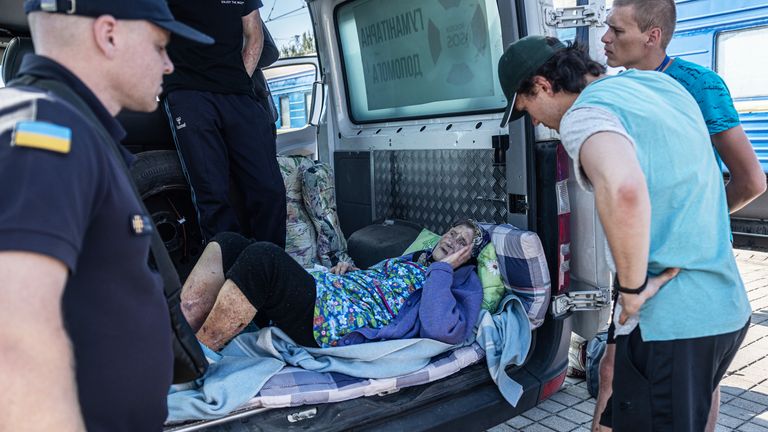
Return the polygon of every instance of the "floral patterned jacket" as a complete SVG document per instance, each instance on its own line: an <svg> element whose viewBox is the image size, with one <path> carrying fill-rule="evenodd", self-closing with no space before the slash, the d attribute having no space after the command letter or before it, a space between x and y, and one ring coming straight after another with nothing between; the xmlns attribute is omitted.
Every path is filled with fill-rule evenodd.
<svg viewBox="0 0 768 432"><path fill-rule="evenodd" d="M465 265L454 271L448 263L437 262L429 265L424 271L422 283L399 285L409 287L399 292L400 298L393 296L386 306L393 318L373 321L364 320L351 327L350 332L331 342L315 335L319 345L324 346L347 345L374 341L422 337L434 339L449 344L458 344L469 338L479 315L483 296L481 283L473 265ZM376 266L394 260L415 267L425 268L413 262L413 255L407 255L402 257L384 261ZM318 320L327 319L316 305L315 314L315 331L318 327ZM318 291L318 305L323 301ZM418 274L412 274L416 281ZM358 317L350 316L353 320Z"/></svg>

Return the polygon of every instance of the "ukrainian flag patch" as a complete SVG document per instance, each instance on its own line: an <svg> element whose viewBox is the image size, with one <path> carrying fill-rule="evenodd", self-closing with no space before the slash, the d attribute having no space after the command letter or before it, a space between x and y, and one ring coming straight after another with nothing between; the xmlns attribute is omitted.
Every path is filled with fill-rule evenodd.
<svg viewBox="0 0 768 432"><path fill-rule="evenodd" d="M38 121L19 121L15 126L11 142L12 146L32 148L66 154L70 152L71 146L71 129L67 127L61 126L46 122Z"/></svg>

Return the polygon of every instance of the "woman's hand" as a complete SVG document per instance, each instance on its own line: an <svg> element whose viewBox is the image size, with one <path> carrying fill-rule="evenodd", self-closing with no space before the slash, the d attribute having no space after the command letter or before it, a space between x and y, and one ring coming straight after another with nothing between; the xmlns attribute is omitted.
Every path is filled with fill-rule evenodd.
<svg viewBox="0 0 768 432"><path fill-rule="evenodd" d="M472 244L470 244L445 257L438 261L448 263L454 270L456 269L468 261L471 256Z"/></svg>
<svg viewBox="0 0 768 432"><path fill-rule="evenodd" d="M345 262L339 262L338 264L330 269L330 272L334 274L342 275L349 271L351 271L360 270L356 267L355 267L353 263Z"/></svg>
<svg viewBox="0 0 768 432"><path fill-rule="evenodd" d="M620 293L619 300L622 306L622 311L618 322L623 325L629 317L638 313L643 304L657 293L662 286L677 276L680 270L679 268L669 268L657 276L648 279L647 287L639 294L628 294Z"/></svg>

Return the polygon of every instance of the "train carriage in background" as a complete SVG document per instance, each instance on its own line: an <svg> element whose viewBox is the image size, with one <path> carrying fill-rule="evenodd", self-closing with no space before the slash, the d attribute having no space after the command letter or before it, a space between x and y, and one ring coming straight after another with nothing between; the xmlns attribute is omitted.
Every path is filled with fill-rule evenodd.
<svg viewBox="0 0 768 432"><path fill-rule="evenodd" d="M668 49L669 54L710 68L718 73L728 85L743 126L753 146L764 171L768 173L768 78L765 73L768 66L768 4L763 0L677 0L678 15L676 31ZM768 194L764 194L748 206L734 214L732 220L735 246L766 246L768 231ZM724 176L728 177L727 167L723 166Z"/></svg>

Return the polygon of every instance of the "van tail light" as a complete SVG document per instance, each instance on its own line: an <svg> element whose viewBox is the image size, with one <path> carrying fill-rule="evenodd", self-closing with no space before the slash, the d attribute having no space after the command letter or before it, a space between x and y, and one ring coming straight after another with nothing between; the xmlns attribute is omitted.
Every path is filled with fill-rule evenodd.
<svg viewBox="0 0 768 432"><path fill-rule="evenodd" d="M556 152L556 193L558 204L558 282L556 295L564 294L570 288L570 217L571 211L567 183L569 176L569 157L562 144L558 144Z"/></svg>
<svg viewBox="0 0 768 432"><path fill-rule="evenodd" d="M565 370L555 377L544 384L541 389L539 399L540 402L550 397L557 392L562 386L565 380L567 370Z"/></svg>

